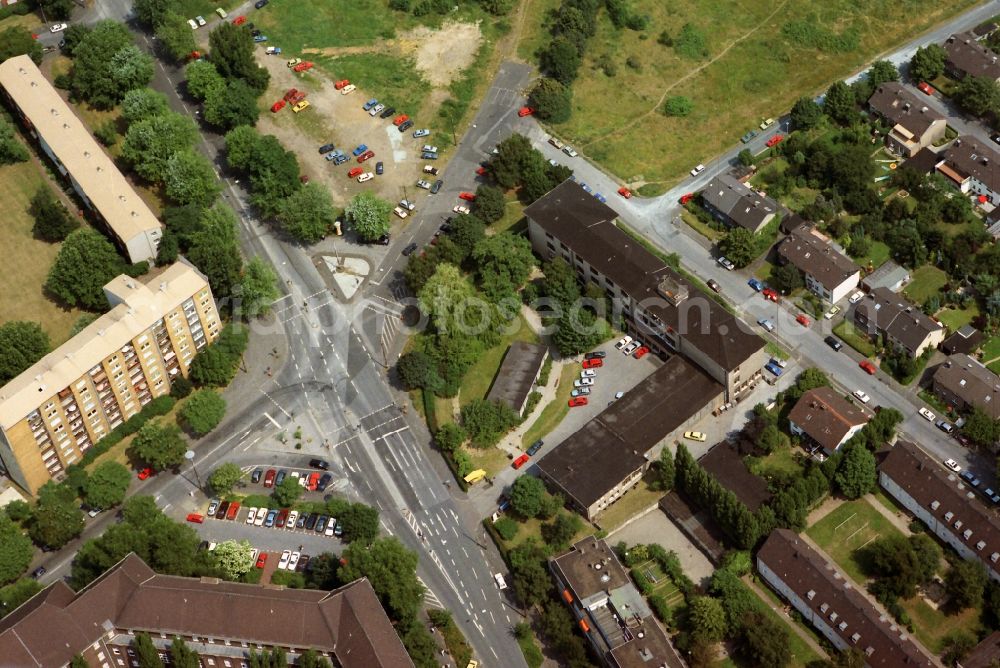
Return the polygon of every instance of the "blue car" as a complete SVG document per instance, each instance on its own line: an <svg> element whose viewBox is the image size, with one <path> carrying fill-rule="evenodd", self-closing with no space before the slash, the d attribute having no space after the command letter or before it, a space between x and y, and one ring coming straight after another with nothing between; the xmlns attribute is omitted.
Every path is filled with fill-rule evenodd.
<svg viewBox="0 0 1000 668"><path fill-rule="evenodd" d="M368 111L373 107L377 105L378 103L377 99L373 98L372 98L363 105L363 110Z"/></svg>
<svg viewBox="0 0 1000 668"><path fill-rule="evenodd" d="M265 35L258 35L253 37L254 41L254 42L261 43L259 42L264 42L268 41L268 37Z"/></svg>
<svg viewBox="0 0 1000 668"><path fill-rule="evenodd" d="M334 165L340 165L349 160L349 158L345 155L341 154L336 157L334 161Z"/></svg>
<svg viewBox="0 0 1000 668"><path fill-rule="evenodd" d="M269 528L274 526L275 519L279 511L275 509L272 509L268 511L264 524L264 526Z"/></svg>
<svg viewBox="0 0 1000 668"><path fill-rule="evenodd" d="M603 203L606 203L606 197L604 196L600 193L594 193L594 197Z"/></svg>
<svg viewBox="0 0 1000 668"><path fill-rule="evenodd" d="M583 182L580 183L580 184L583 190L588 193L592 193L592 189L590 186Z"/></svg>
<svg viewBox="0 0 1000 668"><path fill-rule="evenodd" d="M368 146L361 144L353 150L352 154L356 157L368 150Z"/></svg>
<svg viewBox="0 0 1000 668"><path fill-rule="evenodd" d="M772 362L767 363L764 368L777 377L780 377L784 371L782 368Z"/></svg>
<svg viewBox="0 0 1000 668"><path fill-rule="evenodd" d="M748 282L748 284L753 290L757 292L761 292L765 287L762 282L755 278L751 278Z"/></svg>
<svg viewBox="0 0 1000 668"><path fill-rule="evenodd" d="M438 159L437 153L431 152L423 152L421 156L423 160L434 160Z"/></svg>

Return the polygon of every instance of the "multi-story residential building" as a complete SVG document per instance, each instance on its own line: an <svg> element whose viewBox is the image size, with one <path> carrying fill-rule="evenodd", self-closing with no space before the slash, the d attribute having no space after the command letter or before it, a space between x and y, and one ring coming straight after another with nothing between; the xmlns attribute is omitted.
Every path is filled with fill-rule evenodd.
<svg viewBox="0 0 1000 668"><path fill-rule="evenodd" d="M804 223L791 231L777 247L778 257L784 262L792 264L803 274L805 284L808 289L829 304L833 304L843 299L856 289L860 279L860 267L832 245L831 240L810 224Z"/></svg>
<svg viewBox="0 0 1000 668"><path fill-rule="evenodd" d="M854 316L854 326L872 339L880 338L885 345L904 352L914 358L919 357L926 349L937 347L944 339L947 332L942 324L924 314L920 308L886 288L876 288L862 299L855 307Z"/></svg>
<svg viewBox="0 0 1000 668"><path fill-rule="evenodd" d="M854 585L820 554L793 532L786 529L774 529L756 555L757 569L763 579L784 598L820 633L837 649L856 649L862 653L866 665L872 668L899 668L938 665L923 648L889 617L877 609Z"/></svg>
<svg viewBox="0 0 1000 668"><path fill-rule="evenodd" d="M50 478L60 479L66 467L80 459L86 450L154 398L169 393L172 379L185 375L195 354L217 338L221 324L207 279L184 260L148 274L145 283L122 274L103 287L112 308L84 330L0 388L0 463L14 482L33 493Z"/></svg>
<svg viewBox="0 0 1000 668"><path fill-rule="evenodd" d="M935 169L963 193L975 195L984 198L994 205L1000 204L1000 153L995 148L973 136L963 135L955 140L935 165Z"/></svg>
<svg viewBox="0 0 1000 668"><path fill-rule="evenodd" d="M995 420L1000 419L1000 377L977 360L966 354L957 353L952 355L938 367L933 376L933 390L943 402L953 409L964 412L971 411L973 407L978 407Z"/></svg>
<svg viewBox="0 0 1000 668"><path fill-rule="evenodd" d="M739 226L753 233L758 233L775 218L778 212L778 205L772 198L762 195L729 174L720 174L711 180L701 194L702 203L705 209L720 222L730 227Z"/></svg>
<svg viewBox="0 0 1000 668"><path fill-rule="evenodd" d="M945 117L925 104L899 82L887 82L878 86L868 101L870 110L883 118L891 128L885 139L886 146L895 154L908 158L913 156L922 149L932 145L937 141L944 138L947 125Z"/></svg>
<svg viewBox="0 0 1000 668"><path fill-rule="evenodd" d="M996 53L984 45L980 43L977 35L971 31L951 35L946 41L943 46L946 53L945 70L950 77L959 80L963 79L967 76L984 76L1000 82L1000 64Z"/></svg>
<svg viewBox="0 0 1000 668"><path fill-rule="evenodd" d="M96 141L70 107L26 54L0 62L0 92L16 116L38 143L39 147L53 162L59 173L66 178L95 219L106 227L122 252L132 263L155 258L163 226L117 168L112 159Z"/></svg>
<svg viewBox="0 0 1000 668"><path fill-rule="evenodd" d="M333 591L312 590L227 582L214 578L190 578L157 574L132 552L96 580L76 594L60 579L0 620L0 663L7 668L65 667L79 653L94 668L133 668L138 665L132 644L138 633L148 634L162 659L169 659L168 647L176 636L184 640L188 647L198 652L204 668L250 668L250 652L273 648L283 649L292 665L310 648L339 668L405 668L414 666L367 579L358 580Z"/></svg>
<svg viewBox="0 0 1000 668"><path fill-rule="evenodd" d="M561 257L573 268L582 283L599 286L622 312L628 330L663 358L679 352L725 387L727 401L737 401L761 376L763 366L768 360L764 342L749 326L694 286L615 225L616 212L590 195L576 182L567 180L525 209L533 249L545 260Z"/></svg>
<svg viewBox="0 0 1000 668"><path fill-rule="evenodd" d="M605 665L612 668L684 668L685 664L677 653L665 631L654 617L641 594L630 580L627 572L609 545L602 539L591 536L579 541L566 552L549 560L549 566L564 600L569 607L581 630Z"/></svg>
<svg viewBox="0 0 1000 668"><path fill-rule="evenodd" d="M804 392L789 414L789 428L792 434L803 436L820 447L828 457L861 430L868 421L868 415L829 387L820 387Z"/></svg>
<svg viewBox="0 0 1000 668"><path fill-rule="evenodd" d="M976 559L982 562L990 578L1000 583L1000 522L971 487L967 486L959 475L943 468L940 464L923 453L915 444L900 439L879 465L879 483L884 489L941 540L950 546L964 559Z"/></svg>

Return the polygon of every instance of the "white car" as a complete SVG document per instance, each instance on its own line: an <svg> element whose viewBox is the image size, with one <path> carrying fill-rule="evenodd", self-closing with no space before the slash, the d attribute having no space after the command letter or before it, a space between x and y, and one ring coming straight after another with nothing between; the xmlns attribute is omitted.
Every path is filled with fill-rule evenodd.
<svg viewBox="0 0 1000 668"><path fill-rule="evenodd" d="M409 211L413 211L415 208L415 203L411 202L407 199L403 199L399 202L399 206Z"/></svg>
<svg viewBox="0 0 1000 668"><path fill-rule="evenodd" d="M374 174L371 172L365 172L357 177L357 181L360 183L366 182L374 178Z"/></svg>
<svg viewBox="0 0 1000 668"><path fill-rule="evenodd" d="M590 394L591 390L589 387L582 387L580 388L576 388L571 391L571 396L574 397L588 395Z"/></svg>
<svg viewBox="0 0 1000 668"><path fill-rule="evenodd" d="M853 396L855 397L864 404L869 403L871 397L861 390L857 390L853 392Z"/></svg>
<svg viewBox="0 0 1000 668"><path fill-rule="evenodd" d="M290 529L294 529L299 516L299 512L295 510L291 510L286 520L286 528Z"/></svg>
<svg viewBox="0 0 1000 668"><path fill-rule="evenodd" d="M394 214L398 216L401 219L405 219L409 215L407 211L398 206L393 209Z"/></svg>
<svg viewBox="0 0 1000 668"><path fill-rule="evenodd" d="M422 180L418 180L416 183L416 187L428 190L430 189L431 185L428 181Z"/></svg>
<svg viewBox="0 0 1000 668"><path fill-rule="evenodd" d="M961 471L961 468L954 459L948 459L944 461L945 466L957 473Z"/></svg>
<svg viewBox="0 0 1000 668"><path fill-rule="evenodd" d="M563 153L571 157L576 157L578 154L571 146L567 145L562 148Z"/></svg>
<svg viewBox="0 0 1000 668"><path fill-rule="evenodd" d="M615 346L618 350L622 350L625 346L632 342L632 336L626 336L617 342Z"/></svg>
<svg viewBox="0 0 1000 668"><path fill-rule="evenodd" d="M256 519L257 511L257 507L251 507L249 510L246 522L246 524L254 524Z"/></svg>
<svg viewBox="0 0 1000 668"><path fill-rule="evenodd" d="M205 26L206 24L206 20L201 15L194 17L197 22L199 26Z"/></svg>
<svg viewBox="0 0 1000 668"><path fill-rule="evenodd" d="M640 341L633 341L625 346L622 350L623 354L630 355L642 345Z"/></svg>
<svg viewBox="0 0 1000 668"><path fill-rule="evenodd" d="M581 378L595 378L597 374L593 369L586 369L581 371Z"/></svg>
<svg viewBox="0 0 1000 668"><path fill-rule="evenodd" d="M581 387L594 385L596 381L592 378L582 378L574 380L574 387L580 388Z"/></svg>
<svg viewBox="0 0 1000 668"><path fill-rule="evenodd" d="M333 537L335 533L335 529L336 523L335 518L331 518L327 525L327 526L323 534L328 537Z"/></svg>
<svg viewBox="0 0 1000 668"><path fill-rule="evenodd" d="M773 332L775 330L775 326L769 319L761 318L756 322L763 327L769 332Z"/></svg>
<svg viewBox="0 0 1000 668"><path fill-rule="evenodd" d="M501 573L494 574L494 579L497 585L499 590L503 590L507 588L507 583L506 585L505 579Z"/></svg>
<svg viewBox="0 0 1000 668"><path fill-rule="evenodd" d="M50 29L50 33L57 33L66 30L68 26L65 22L53 25Z"/></svg>
<svg viewBox="0 0 1000 668"><path fill-rule="evenodd" d="M438 153L438 147L430 145L423 145L422 149L420 149L424 152L431 153Z"/></svg>
<svg viewBox="0 0 1000 668"><path fill-rule="evenodd" d="M292 552L288 561L287 570L294 571L297 564L300 558L300 552L295 551Z"/></svg>
<svg viewBox="0 0 1000 668"><path fill-rule="evenodd" d="M258 509L257 516L254 522L254 526L263 526L265 520L268 513L268 508L262 508L264 507Z"/></svg>
<svg viewBox="0 0 1000 668"><path fill-rule="evenodd" d="M188 19L187 21L188 25L193 29L191 30L197 30L198 28L198 24L192 19Z"/></svg>
<svg viewBox="0 0 1000 668"><path fill-rule="evenodd" d="M729 271L733 271L735 269L735 265L729 259L724 256L720 256L717 260L717 263Z"/></svg>
<svg viewBox="0 0 1000 668"><path fill-rule="evenodd" d="M413 132L413 138L420 138L428 136L432 133L429 129L419 129Z"/></svg>
<svg viewBox="0 0 1000 668"><path fill-rule="evenodd" d="M919 414L926 419L932 423L935 419L936 415L924 407L921 407L918 411Z"/></svg>
<svg viewBox="0 0 1000 668"><path fill-rule="evenodd" d="M824 313L824 319L830 320L838 314L840 313L841 309L839 306L832 306L828 311Z"/></svg>
<svg viewBox="0 0 1000 668"><path fill-rule="evenodd" d="M461 214L469 214L470 210L467 206L458 205L453 208L453 212Z"/></svg>
<svg viewBox="0 0 1000 668"><path fill-rule="evenodd" d="M347 95L352 93L356 90L356 86L352 84L350 84L341 89L341 94L343 95Z"/></svg>
<svg viewBox="0 0 1000 668"><path fill-rule="evenodd" d="M277 568L280 569L287 569L291 555L291 551L285 550L281 554Z"/></svg>
<svg viewBox="0 0 1000 668"><path fill-rule="evenodd" d="M385 105L380 103L375 106L369 110L369 114L371 117L375 117L385 109Z"/></svg>
<svg viewBox="0 0 1000 668"><path fill-rule="evenodd" d="M705 170L705 166L702 164L698 164L696 167L691 170L690 171L691 176L696 176Z"/></svg>
<svg viewBox="0 0 1000 668"><path fill-rule="evenodd" d="M861 300L864 296L864 293L861 291L857 291L849 297L849 304L855 304Z"/></svg>
<svg viewBox="0 0 1000 668"><path fill-rule="evenodd" d="M623 398L625 394L624 391L617 391L614 398L617 400Z"/></svg>

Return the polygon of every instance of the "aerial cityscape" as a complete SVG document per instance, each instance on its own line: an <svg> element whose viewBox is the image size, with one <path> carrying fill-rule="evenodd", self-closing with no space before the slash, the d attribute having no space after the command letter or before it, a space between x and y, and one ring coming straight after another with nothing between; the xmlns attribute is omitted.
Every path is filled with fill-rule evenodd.
<svg viewBox="0 0 1000 668"><path fill-rule="evenodd" d="M878 2L578 0L0 0L0 537L0 668L816 668L1000 668L1000 0Z"/></svg>

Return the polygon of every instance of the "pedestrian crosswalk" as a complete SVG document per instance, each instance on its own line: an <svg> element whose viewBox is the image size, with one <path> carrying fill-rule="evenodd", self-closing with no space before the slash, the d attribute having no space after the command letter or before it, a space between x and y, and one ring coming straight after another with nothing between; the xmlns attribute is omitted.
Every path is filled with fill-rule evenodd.
<svg viewBox="0 0 1000 668"><path fill-rule="evenodd" d="M424 601L426 605L439 609L444 609L444 606L433 592L418 575L418 580L424 589Z"/></svg>

